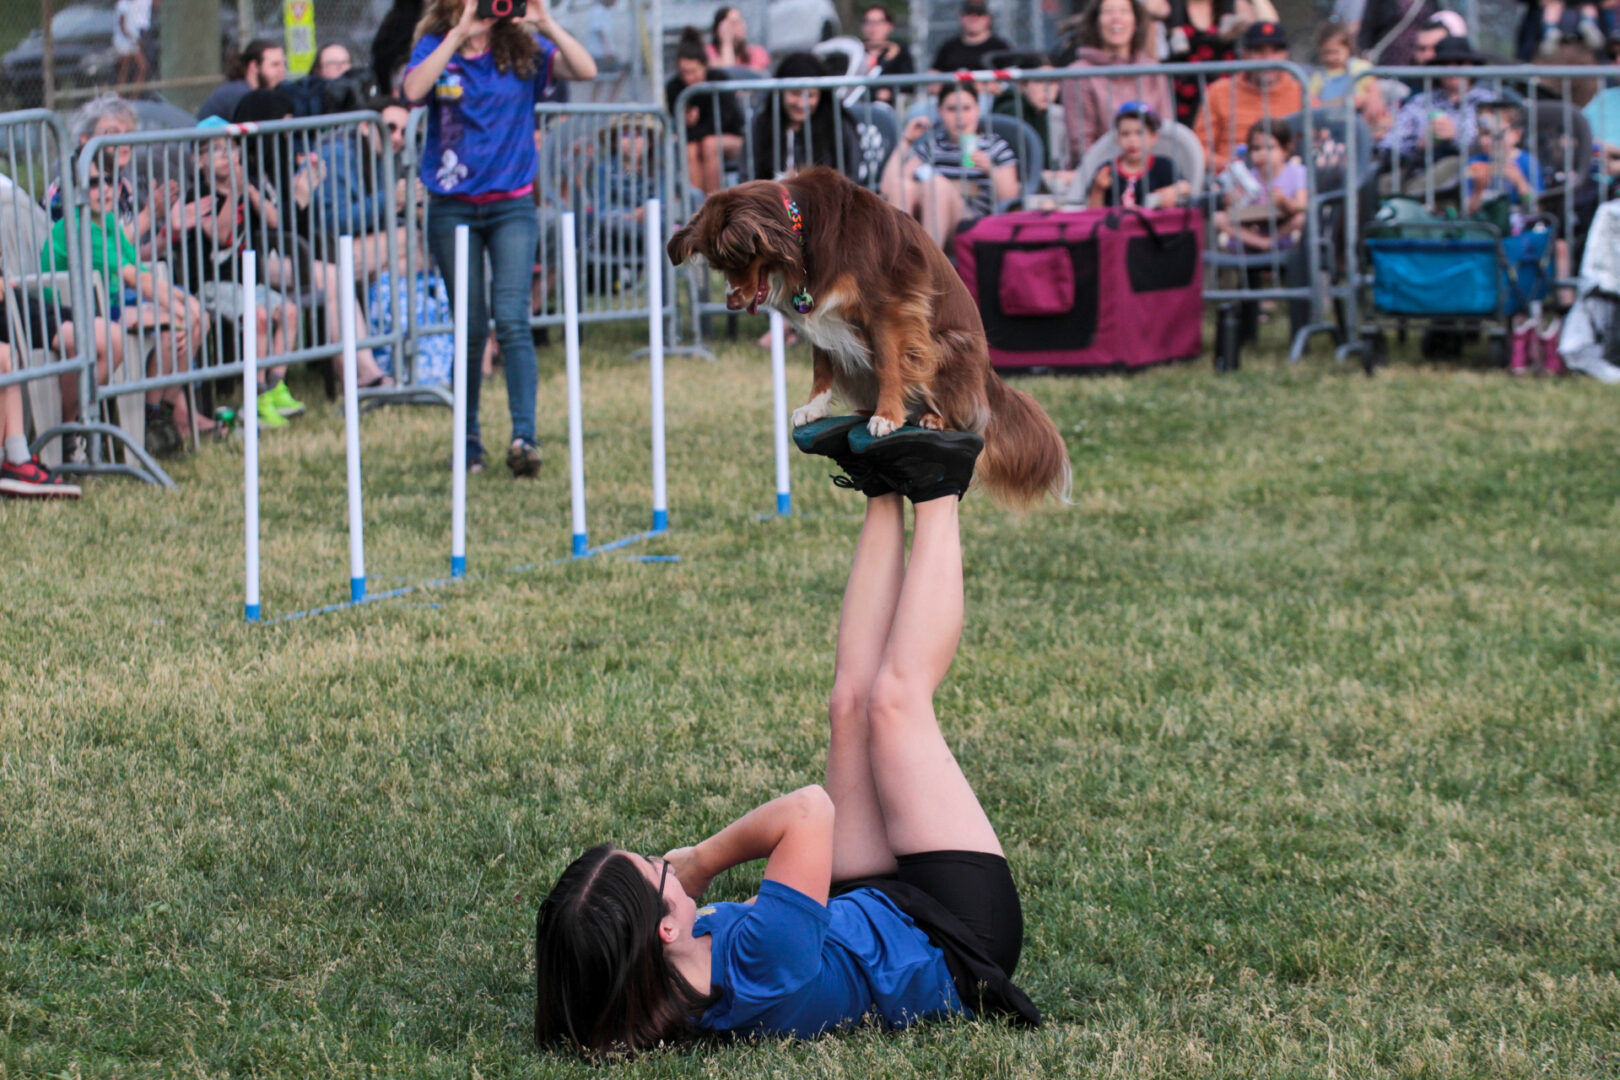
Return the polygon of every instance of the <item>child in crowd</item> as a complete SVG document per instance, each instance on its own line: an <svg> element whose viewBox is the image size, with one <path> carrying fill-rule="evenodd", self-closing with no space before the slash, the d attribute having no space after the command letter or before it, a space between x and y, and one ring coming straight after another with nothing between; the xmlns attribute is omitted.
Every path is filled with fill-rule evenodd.
<svg viewBox="0 0 1620 1080"><path fill-rule="evenodd" d="M1525 131L1525 112L1516 101L1502 100L1479 107L1478 112L1477 151L1469 157L1465 182L1465 204L1468 215L1477 214L1491 199L1504 198L1513 211L1512 227L1516 232L1525 213L1532 212L1543 187L1542 173L1539 161L1521 146Z"/></svg>
<svg viewBox="0 0 1620 1080"><path fill-rule="evenodd" d="M1089 196L1089 207L1115 206L1148 208L1179 204L1190 192L1190 184L1176 178L1174 164L1170 159L1153 155L1150 151L1156 143L1161 121L1151 107L1141 101L1130 101L1121 105L1115 115L1114 126L1120 154L1112 163L1103 165L1095 176Z"/></svg>
<svg viewBox="0 0 1620 1080"><path fill-rule="evenodd" d="M1464 207L1468 215L1492 220L1507 235L1524 231L1535 212L1544 179L1539 161L1522 147L1527 116L1518 102L1505 99L1482 104L1477 111L1477 151L1469 156L1464 179ZM1563 366L1557 347L1560 324L1556 318L1543 330L1541 303L1533 300L1529 311L1513 317L1509 371L1514 375L1528 374L1538 359L1549 374L1562 374Z"/></svg>
<svg viewBox="0 0 1620 1080"><path fill-rule="evenodd" d="M1365 76L1372 66L1367 60L1354 56L1354 39L1348 24L1331 21L1323 25L1316 38L1316 56L1319 67L1311 75L1309 87L1313 108L1341 108L1347 99L1352 99L1357 111L1375 137L1381 136L1390 126L1391 120L1376 79Z"/></svg>
<svg viewBox="0 0 1620 1080"><path fill-rule="evenodd" d="M232 136L223 135L210 139L200 151L198 197L192 202L176 205L169 214L174 245L185 255L188 284L198 291L206 310L234 324L244 316L247 294L240 281L241 253L253 245L252 224L261 218L269 229L277 228L278 210L274 202L247 179L240 154ZM288 351L295 335L298 318L297 308L265 283L269 276L268 258L262 258L259 271L260 281L256 289L256 319L259 356L272 356ZM264 428L284 427L295 412L280 404L269 386L263 386L259 397L258 420ZM198 126L226 131L224 123L212 116ZM285 367L269 372L278 385L285 375Z"/></svg>
<svg viewBox="0 0 1620 1080"><path fill-rule="evenodd" d="M997 203L1013 199L1019 194L1018 158L1010 145L993 133L979 133L980 110L974 85L955 81L944 84L937 94L938 126L925 117L914 118L906 127L885 168L881 190L888 200L917 218L937 243L944 249L962 225L993 212Z"/></svg>
<svg viewBox="0 0 1620 1080"><path fill-rule="evenodd" d="M601 133L600 158L597 171L597 194L595 238L599 251L606 254L640 253L643 247L646 202L657 194L657 186L652 174L648 150L651 141L646 121L639 116L629 115L618 119Z"/></svg>
<svg viewBox="0 0 1620 1080"><path fill-rule="evenodd" d="M1255 122L1248 131L1244 156L1239 156L1221 175L1221 185L1226 194L1226 207L1214 216L1225 247L1232 252L1286 250L1297 241L1303 229L1307 204L1307 176L1304 164L1293 156L1294 134L1285 120L1272 118Z"/></svg>

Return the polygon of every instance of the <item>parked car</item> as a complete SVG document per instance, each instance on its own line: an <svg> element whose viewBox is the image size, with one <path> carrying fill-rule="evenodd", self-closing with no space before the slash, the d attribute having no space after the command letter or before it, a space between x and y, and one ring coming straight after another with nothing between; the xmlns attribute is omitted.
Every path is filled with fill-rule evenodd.
<svg viewBox="0 0 1620 1080"><path fill-rule="evenodd" d="M116 17L112 8L89 4L73 4L55 12L51 21L56 84L60 86L88 86L102 81L111 82L116 64L112 40ZM44 34L41 28L34 28L24 40L0 58L0 93L15 108L38 107L43 97Z"/></svg>

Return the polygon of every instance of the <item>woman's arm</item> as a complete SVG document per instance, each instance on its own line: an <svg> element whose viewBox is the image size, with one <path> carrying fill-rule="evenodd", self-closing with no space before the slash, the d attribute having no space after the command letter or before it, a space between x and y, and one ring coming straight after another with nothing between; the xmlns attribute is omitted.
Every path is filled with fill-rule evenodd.
<svg viewBox="0 0 1620 1080"><path fill-rule="evenodd" d="M714 877L725 870L759 858L767 858L764 877L798 891L825 905L831 880L834 809L831 799L820 785L810 785L763 804L694 847L676 849L665 856L689 896L700 897Z"/></svg>
<svg viewBox="0 0 1620 1080"><path fill-rule="evenodd" d="M439 45L418 64L408 70L403 81L402 88L407 100L419 104L424 102L448 63L470 34L486 32L494 25L495 20L481 20L476 17L477 0L464 0L462 15L457 24L451 28Z"/></svg>
<svg viewBox="0 0 1620 1080"><path fill-rule="evenodd" d="M597 73L596 63L588 51L570 34L554 20L544 0L528 0L525 16L522 21L553 42L557 48L552 67L554 77L572 81L584 81L594 79Z"/></svg>

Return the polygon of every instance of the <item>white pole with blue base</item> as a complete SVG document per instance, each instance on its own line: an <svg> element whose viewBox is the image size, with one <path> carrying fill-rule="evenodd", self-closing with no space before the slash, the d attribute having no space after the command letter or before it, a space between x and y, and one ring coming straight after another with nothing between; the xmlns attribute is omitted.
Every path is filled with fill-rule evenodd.
<svg viewBox="0 0 1620 1080"><path fill-rule="evenodd" d="M648 255L649 349L651 395L652 479L653 494L652 531L659 532L668 530L665 442L665 405L663 319L663 275L661 205L659 200L653 199L646 203L645 222L647 230L646 251Z"/></svg>
<svg viewBox="0 0 1620 1080"><path fill-rule="evenodd" d="M242 255L242 280L245 298L243 316L238 325L242 338L240 352L243 359L243 402L240 423L243 432L245 495L245 594L244 615L247 622L259 622L261 614L259 573L260 539L258 483L257 346L256 251L248 250Z"/></svg>
<svg viewBox="0 0 1620 1080"><path fill-rule="evenodd" d="M565 212L561 219L561 233L563 264L565 346L572 516L572 555L577 558L589 555L586 514L580 371L579 323L575 216L574 212Z"/></svg>
<svg viewBox="0 0 1620 1080"><path fill-rule="evenodd" d="M469 227L461 224L455 231L453 322L453 370L452 527L450 570L452 579L464 578L466 571L465 534L466 512L467 363L468 339L467 319Z"/></svg>
<svg viewBox="0 0 1620 1080"><path fill-rule="evenodd" d="M339 303L347 467L351 603L359 603L366 598L363 533L356 333L353 302ZM354 282L353 236L344 235L339 238L339 282Z"/></svg>
<svg viewBox="0 0 1620 1080"><path fill-rule="evenodd" d="M769 310L771 364L772 372L776 477L776 509L778 515L786 516L791 513L791 498L789 481L788 432L788 413L785 366L784 316L774 308Z"/></svg>

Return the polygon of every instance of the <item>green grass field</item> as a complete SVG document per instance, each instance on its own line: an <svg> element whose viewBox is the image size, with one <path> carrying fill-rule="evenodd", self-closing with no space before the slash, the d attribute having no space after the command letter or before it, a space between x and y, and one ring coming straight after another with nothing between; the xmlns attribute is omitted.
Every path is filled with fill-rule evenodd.
<svg viewBox="0 0 1620 1080"><path fill-rule="evenodd" d="M1028 940L1018 976L1050 1020L1034 1034L968 1022L794 1044L692 1045L611 1070L626 1077L1620 1077L1620 561L1615 399L1596 385L1399 364L1370 381L1319 356L1294 368L1250 356L1242 373L1215 379L1206 362L1123 378L1024 380L1065 432L1076 471L1075 505L1014 517L974 494L964 508L969 614L960 656L938 699L942 723L1001 832L1024 892ZM241 450L219 445L176 467L177 494L117 481L93 483L79 505L0 505L0 1077L581 1076L579 1063L531 1048L533 919L538 898L577 851L606 837L649 852L694 840L767 796L819 777L837 608L860 502L796 455L794 519L756 521L773 504L767 364L752 347L670 362L671 534L621 553L679 555L679 563L637 563L615 555L509 572L568 552L568 502L559 350L542 355L543 478L518 484L499 467L471 480L470 582L315 619L252 629L241 623ZM264 444L264 601L267 617L347 597L341 412L329 405ZM448 559L448 411L389 409L365 418L368 560L374 591L442 575ZM649 503L645 368L619 358L634 340L590 330L585 386L592 542L644 530ZM737 870L717 882L718 899L744 898L756 880ZM493 446L507 431L500 388L484 404ZM793 356L792 394L805 392L807 357Z"/></svg>

